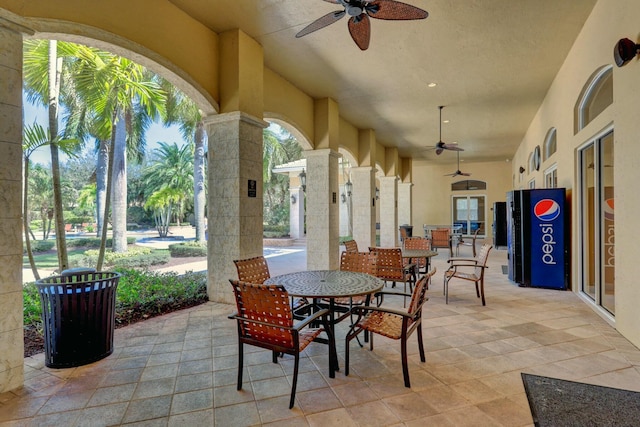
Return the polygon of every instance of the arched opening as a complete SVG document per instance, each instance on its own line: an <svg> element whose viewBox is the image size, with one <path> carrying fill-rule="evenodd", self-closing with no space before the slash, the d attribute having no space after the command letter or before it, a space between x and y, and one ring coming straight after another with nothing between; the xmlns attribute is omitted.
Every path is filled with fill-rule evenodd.
<svg viewBox="0 0 640 427"><path fill-rule="evenodd" d="M543 144L544 148L544 156L543 161L545 161L556 152L557 148L557 132L555 127L551 127L548 131Z"/></svg>

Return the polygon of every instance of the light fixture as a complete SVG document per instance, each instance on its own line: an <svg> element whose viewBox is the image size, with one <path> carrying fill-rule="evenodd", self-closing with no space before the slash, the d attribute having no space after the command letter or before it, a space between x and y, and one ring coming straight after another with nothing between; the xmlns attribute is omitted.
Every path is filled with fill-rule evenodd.
<svg viewBox="0 0 640 427"><path fill-rule="evenodd" d="M380 195L380 191L378 187L376 187L375 192L375 199L378 200Z"/></svg>
<svg viewBox="0 0 640 427"><path fill-rule="evenodd" d="M346 193L348 197L351 197L353 188L353 185L349 178L349 180L344 185Z"/></svg>
<svg viewBox="0 0 640 427"><path fill-rule="evenodd" d="M614 58L615 62L618 67L622 67L637 55L637 54L640 49L640 45L627 38L619 39L614 48Z"/></svg>
<svg viewBox="0 0 640 427"><path fill-rule="evenodd" d="M341 196L342 203L346 203L347 195L346 197L345 193L342 193Z"/></svg>
<svg viewBox="0 0 640 427"><path fill-rule="evenodd" d="M427 86L430 88L436 87L437 85L437 83L433 82L429 83Z"/></svg>
<svg viewBox="0 0 640 427"><path fill-rule="evenodd" d="M521 166L519 167L519 171L521 174L525 172L525 168Z"/></svg>
<svg viewBox="0 0 640 427"><path fill-rule="evenodd" d="M290 199L291 197L291 203L294 204L298 201L297 200L294 194L291 194Z"/></svg>
<svg viewBox="0 0 640 427"><path fill-rule="evenodd" d="M304 193L305 191L306 193L306 174L304 168L303 168L301 173L299 175L300 183Z"/></svg>

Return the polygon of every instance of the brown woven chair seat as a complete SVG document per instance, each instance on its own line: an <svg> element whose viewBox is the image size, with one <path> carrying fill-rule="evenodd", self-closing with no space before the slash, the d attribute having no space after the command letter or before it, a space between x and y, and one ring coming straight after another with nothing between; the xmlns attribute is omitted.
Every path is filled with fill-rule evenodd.
<svg viewBox="0 0 640 427"><path fill-rule="evenodd" d="M382 335L392 339L400 339L402 336L402 327L403 317L391 313L383 312L372 312L361 321L357 323L357 326L365 329L370 332ZM409 326L411 322L409 319Z"/></svg>
<svg viewBox="0 0 640 427"><path fill-rule="evenodd" d="M493 246L485 243L480 250L478 256L474 259L452 258L448 260L450 267L444 272L444 287L445 301L448 305L449 287L449 282L455 278L473 282L475 285L477 297L481 299L483 307L486 304L484 290L484 274L487 267L488 256Z"/></svg>
<svg viewBox="0 0 640 427"><path fill-rule="evenodd" d="M458 278L467 280L476 281L480 280L480 278L474 273L462 272L446 271L445 273L446 277L450 278L454 276Z"/></svg>

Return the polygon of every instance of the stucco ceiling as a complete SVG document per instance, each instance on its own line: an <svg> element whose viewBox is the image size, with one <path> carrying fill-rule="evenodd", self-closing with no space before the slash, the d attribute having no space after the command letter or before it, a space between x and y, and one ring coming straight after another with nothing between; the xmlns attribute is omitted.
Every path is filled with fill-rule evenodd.
<svg viewBox="0 0 640 427"><path fill-rule="evenodd" d="M349 36L346 18L298 40L294 35L315 19L343 7L320 0L170 0L178 7L217 33L238 27L263 46L266 65L314 98L330 97L338 102L341 116L358 128L375 130L377 140L384 146L397 147L402 157L455 162L455 152L446 152L439 156L424 148L433 146L438 140L438 105L444 105L443 116L449 123L443 124L442 135L445 142L457 142L464 150L460 158L469 161L505 160L512 157L554 77L597 0L404 0L429 12L427 20L409 21L371 20L371 42L368 50L360 51ZM427 87L430 82L438 83L435 88Z"/></svg>

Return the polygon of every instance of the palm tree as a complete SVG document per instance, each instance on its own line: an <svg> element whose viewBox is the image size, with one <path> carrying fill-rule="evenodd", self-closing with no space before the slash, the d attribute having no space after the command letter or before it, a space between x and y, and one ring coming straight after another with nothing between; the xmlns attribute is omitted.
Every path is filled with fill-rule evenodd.
<svg viewBox="0 0 640 427"><path fill-rule="evenodd" d="M142 179L145 183L146 189L145 193L153 195L159 191L167 188L175 190L179 193L177 197L174 201L177 207L177 221L179 226L180 220L184 213L186 201L192 197L193 191L193 150L192 145L186 144L180 147L175 143L169 144L163 142L159 142L159 147L153 151L158 160L154 163L144 170Z"/></svg>
<svg viewBox="0 0 640 427"><path fill-rule="evenodd" d="M194 199L193 203L196 233L196 242L205 242L206 223L205 218L206 194L205 188L206 176L205 146L207 137L204 127L202 112L192 100L168 82L163 81L162 86L167 91L168 95L165 124L169 125L177 123L184 140L194 145L193 166L193 191Z"/></svg>
<svg viewBox="0 0 640 427"><path fill-rule="evenodd" d="M154 212L154 217L157 231L158 231L161 238L167 237L173 208L177 204L185 197L178 188L164 187L150 195L145 204L145 209L152 209Z"/></svg>

